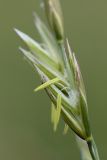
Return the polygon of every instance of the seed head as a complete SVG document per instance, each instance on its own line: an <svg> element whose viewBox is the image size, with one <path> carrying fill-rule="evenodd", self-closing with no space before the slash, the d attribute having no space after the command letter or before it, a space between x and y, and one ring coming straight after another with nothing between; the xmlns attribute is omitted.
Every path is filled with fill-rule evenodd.
<svg viewBox="0 0 107 160"><path fill-rule="evenodd" d="M63 19L61 8L59 1L60 0L44 0L44 3L47 16L49 24L54 32L56 36L56 37L59 41L62 40L63 40L64 36L63 20Z"/></svg>

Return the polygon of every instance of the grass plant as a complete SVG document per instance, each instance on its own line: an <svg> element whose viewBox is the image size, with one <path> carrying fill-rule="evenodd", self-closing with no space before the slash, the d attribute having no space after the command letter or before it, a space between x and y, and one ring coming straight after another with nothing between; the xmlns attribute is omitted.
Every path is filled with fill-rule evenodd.
<svg viewBox="0 0 107 160"><path fill-rule="evenodd" d="M71 49L69 44L69 40L66 38L64 30L63 20L63 16L59 0L43 0L43 8L45 12L48 22L47 26L35 13L34 18L35 25L40 35L41 39L41 43L34 40L30 37L24 33L16 29L15 30L22 40L27 44L28 50L21 48L20 49L23 54L33 65L39 75L41 79L41 85L34 90L36 92L45 89L50 99L52 104L52 108L51 119L53 126L55 132L61 117L65 124L64 133L65 135L69 128L74 132L76 140L80 149L81 157L82 160L99 160L99 157L96 145L93 138L89 120L88 107L85 89L82 76L80 70L75 54Z"/></svg>

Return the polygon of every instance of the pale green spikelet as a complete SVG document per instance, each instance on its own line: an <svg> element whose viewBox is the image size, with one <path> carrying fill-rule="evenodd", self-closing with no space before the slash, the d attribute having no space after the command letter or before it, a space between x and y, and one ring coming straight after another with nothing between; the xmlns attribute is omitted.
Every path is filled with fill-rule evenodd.
<svg viewBox="0 0 107 160"><path fill-rule="evenodd" d="M90 154L91 160L99 160L99 157L95 143L93 138L89 120L88 107L85 89L81 71L74 53L71 49L68 39L65 37L64 30L63 17L61 8L59 0L43 0L44 5L49 25L48 28L45 24L36 14L34 18L35 25L39 33L41 38L41 42L36 41L29 36L19 30L15 29L15 31L28 47L28 51L20 47L21 51L28 61L32 63L33 66L39 75L40 76L42 85L41 85L34 90L36 92L45 89L46 92L50 99L52 104L51 111L51 121L53 126L55 132L57 128L61 117L63 120L65 125L63 134L66 134L69 127L78 138L79 136L79 144L84 142L87 147L87 151L84 150L84 146L80 151ZM87 159L85 156L81 158ZM86 154L80 154L86 156ZM78 145L81 146L83 145Z"/></svg>
<svg viewBox="0 0 107 160"><path fill-rule="evenodd" d="M62 41L64 37L64 33L63 22L63 18L61 8L59 1L60 0L44 0L45 9L46 11L49 24L53 30L56 36L59 41Z"/></svg>

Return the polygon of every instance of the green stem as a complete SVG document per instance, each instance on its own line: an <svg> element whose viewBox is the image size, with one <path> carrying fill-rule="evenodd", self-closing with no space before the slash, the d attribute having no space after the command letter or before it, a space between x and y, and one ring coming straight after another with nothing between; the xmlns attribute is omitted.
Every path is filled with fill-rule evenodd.
<svg viewBox="0 0 107 160"><path fill-rule="evenodd" d="M96 145L93 138L91 138L86 141L81 139L80 137L76 136L76 140L80 151L81 156L81 160L100 160L99 157Z"/></svg>
<svg viewBox="0 0 107 160"><path fill-rule="evenodd" d="M93 138L94 137L90 138L87 142L88 147L93 160L100 160L98 152L97 147Z"/></svg>
<svg viewBox="0 0 107 160"><path fill-rule="evenodd" d="M83 160L93 160L89 151L88 146L86 141L81 139L80 137L76 136L76 139L80 153L80 159Z"/></svg>

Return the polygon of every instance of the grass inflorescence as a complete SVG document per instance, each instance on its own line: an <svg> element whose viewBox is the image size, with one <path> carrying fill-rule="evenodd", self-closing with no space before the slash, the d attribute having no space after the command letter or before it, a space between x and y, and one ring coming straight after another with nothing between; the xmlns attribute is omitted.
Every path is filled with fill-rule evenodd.
<svg viewBox="0 0 107 160"><path fill-rule="evenodd" d="M34 89L35 92L45 89L50 99L52 104L52 108L51 119L53 127L56 132L56 130L61 117L64 121L65 125L64 130L64 135L69 128L73 131L75 135L80 148L81 154L81 159L86 160L99 160L99 158L97 150L92 134L89 121L88 107L85 89L82 76L80 70L75 54L71 49L69 44L69 40L66 38L64 30L63 20L63 16L60 4L58 0L43 0L44 7L48 21L48 27L35 13L34 18L35 25L40 35L42 42L40 43L34 40L30 37L24 33L16 29L15 30L20 37L26 44L28 46L28 50L21 48L20 49L23 54L33 65L39 75L41 79L41 85Z"/></svg>

